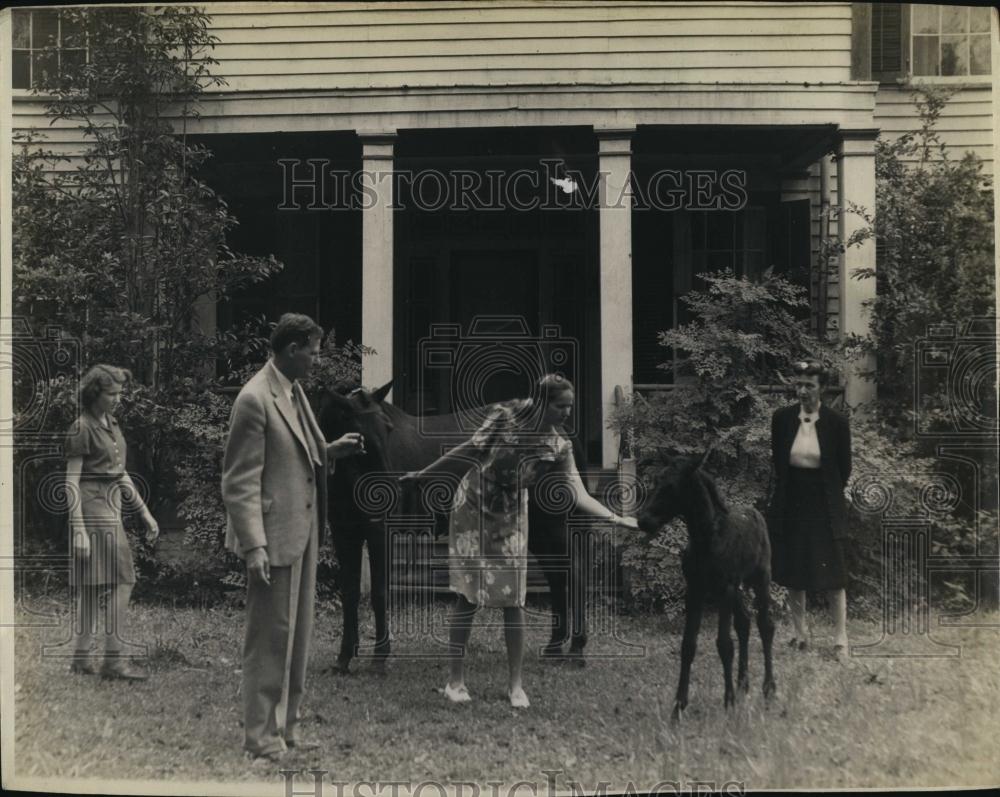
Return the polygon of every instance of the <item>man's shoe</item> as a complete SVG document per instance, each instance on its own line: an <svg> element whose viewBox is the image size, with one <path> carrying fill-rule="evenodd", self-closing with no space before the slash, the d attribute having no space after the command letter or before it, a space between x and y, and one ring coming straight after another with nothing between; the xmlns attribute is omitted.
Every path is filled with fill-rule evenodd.
<svg viewBox="0 0 1000 797"><path fill-rule="evenodd" d="M256 753L249 751L245 751L244 756L251 764L274 763L279 762L286 754L286 750L281 749L266 752Z"/></svg>
<svg viewBox="0 0 1000 797"><path fill-rule="evenodd" d="M122 661L113 663L106 660L101 669L100 674L103 679L108 680L147 681L149 676L144 672L135 668L131 665Z"/></svg>
<svg viewBox="0 0 1000 797"><path fill-rule="evenodd" d="M85 674L90 675L97 674L98 670L91 659L89 655L84 655L76 654L71 661L70 668L70 672L76 674Z"/></svg>
<svg viewBox="0 0 1000 797"><path fill-rule="evenodd" d="M310 751L320 749L321 745L320 743L310 739L286 739L285 742L289 750L302 751Z"/></svg>

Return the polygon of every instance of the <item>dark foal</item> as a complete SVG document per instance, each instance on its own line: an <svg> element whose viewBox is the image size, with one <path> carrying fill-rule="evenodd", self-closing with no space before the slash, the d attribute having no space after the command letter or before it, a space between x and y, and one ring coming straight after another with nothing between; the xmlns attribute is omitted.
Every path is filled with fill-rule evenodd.
<svg viewBox="0 0 1000 797"><path fill-rule="evenodd" d="M740 594L740 584L753 588L757 613L757 624L763 646L765 673L762 689L766 699L776 690L772 666L772 646L774 631L769 598L771 554L766 525L762 515L754 508L729 508L723 501L713 480L702 469L707 453L700 459L679 457L672 460L658 482L647 505L638 518L640 529L652 533L675 517L682 517L688 529L689 543L683 554L682 567L686 583L685 625L681 650L681 670L673 713L675 721L687 706L690 670L695 655L704 601L711 596L717 599L719 612L717 646L724 670L725 690L724 704L728 709L735 701L732 673L733 647L730 628L734 623L739 643L738 684L743 691L749 691L747 664L750 618Z"/></svg>

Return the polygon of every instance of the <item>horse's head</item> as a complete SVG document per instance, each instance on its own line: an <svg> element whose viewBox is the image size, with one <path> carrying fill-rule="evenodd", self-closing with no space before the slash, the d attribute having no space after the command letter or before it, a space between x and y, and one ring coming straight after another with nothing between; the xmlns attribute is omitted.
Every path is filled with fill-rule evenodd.
<svg viewBox="0 0 1000 797"><path fill-rule="evenodd" d="M638 520L639 528L648 533L656 532L662 525L687 512L696 488L696 472L702 468L710 453L711 448L700 457L678 456L670 458L659 476L649 498L639 515Z"/></svg>
<svg viewBox="0 0 1000 797"><path fill-rule="evenodd" d="M326 391L320 403L319 424L326 439L332 441L347 433L360 433L364 439L366 454L345 458L338 463L338 473L359 476L366 473L388 472L392 469L389 454L389 436L393 430L393 424L382 403L392 386L392 381L372 392L359 387L341 385L333 390Z"/></svg>

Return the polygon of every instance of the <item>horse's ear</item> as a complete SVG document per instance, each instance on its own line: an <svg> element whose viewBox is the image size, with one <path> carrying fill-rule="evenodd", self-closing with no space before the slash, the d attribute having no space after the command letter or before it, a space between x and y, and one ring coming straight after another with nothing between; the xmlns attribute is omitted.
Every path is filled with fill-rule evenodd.
<svg viewBox="0 0 1000 797"><path fill-rule="evenodd" d="M371 394L372 399L377 403L381 403L389 393L393 385L393 379L380 387Z"/></svg>

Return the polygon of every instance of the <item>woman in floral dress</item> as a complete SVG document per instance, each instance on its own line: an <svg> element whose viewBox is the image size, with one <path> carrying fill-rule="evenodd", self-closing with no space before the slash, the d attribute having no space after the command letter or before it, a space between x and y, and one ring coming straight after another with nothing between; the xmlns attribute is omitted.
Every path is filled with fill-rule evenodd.
<svg viewBox="0 0 1000 797"><path fill-rule="evenodd" d="M539 399L518 399L493 405L473 437L418 473L403 478L422 478L453 467L457 461L470 465L455 493L449 525L450 587L457 595L450 628L450 678L443 692L453 703L472 700L464 681L464 655L475 611L480 607L503 607L509 671L509 700L516 708L530 705L522 684L522 664L524 645L524 608L527 582L527 488L555 469L564 473L575 497L575 509L619 525L636 528L635 518L620 518L587 493L574 464L570 442L557 431L571 413L575 396L570 382L559 375L546 375L538 384Z"/></svg>

